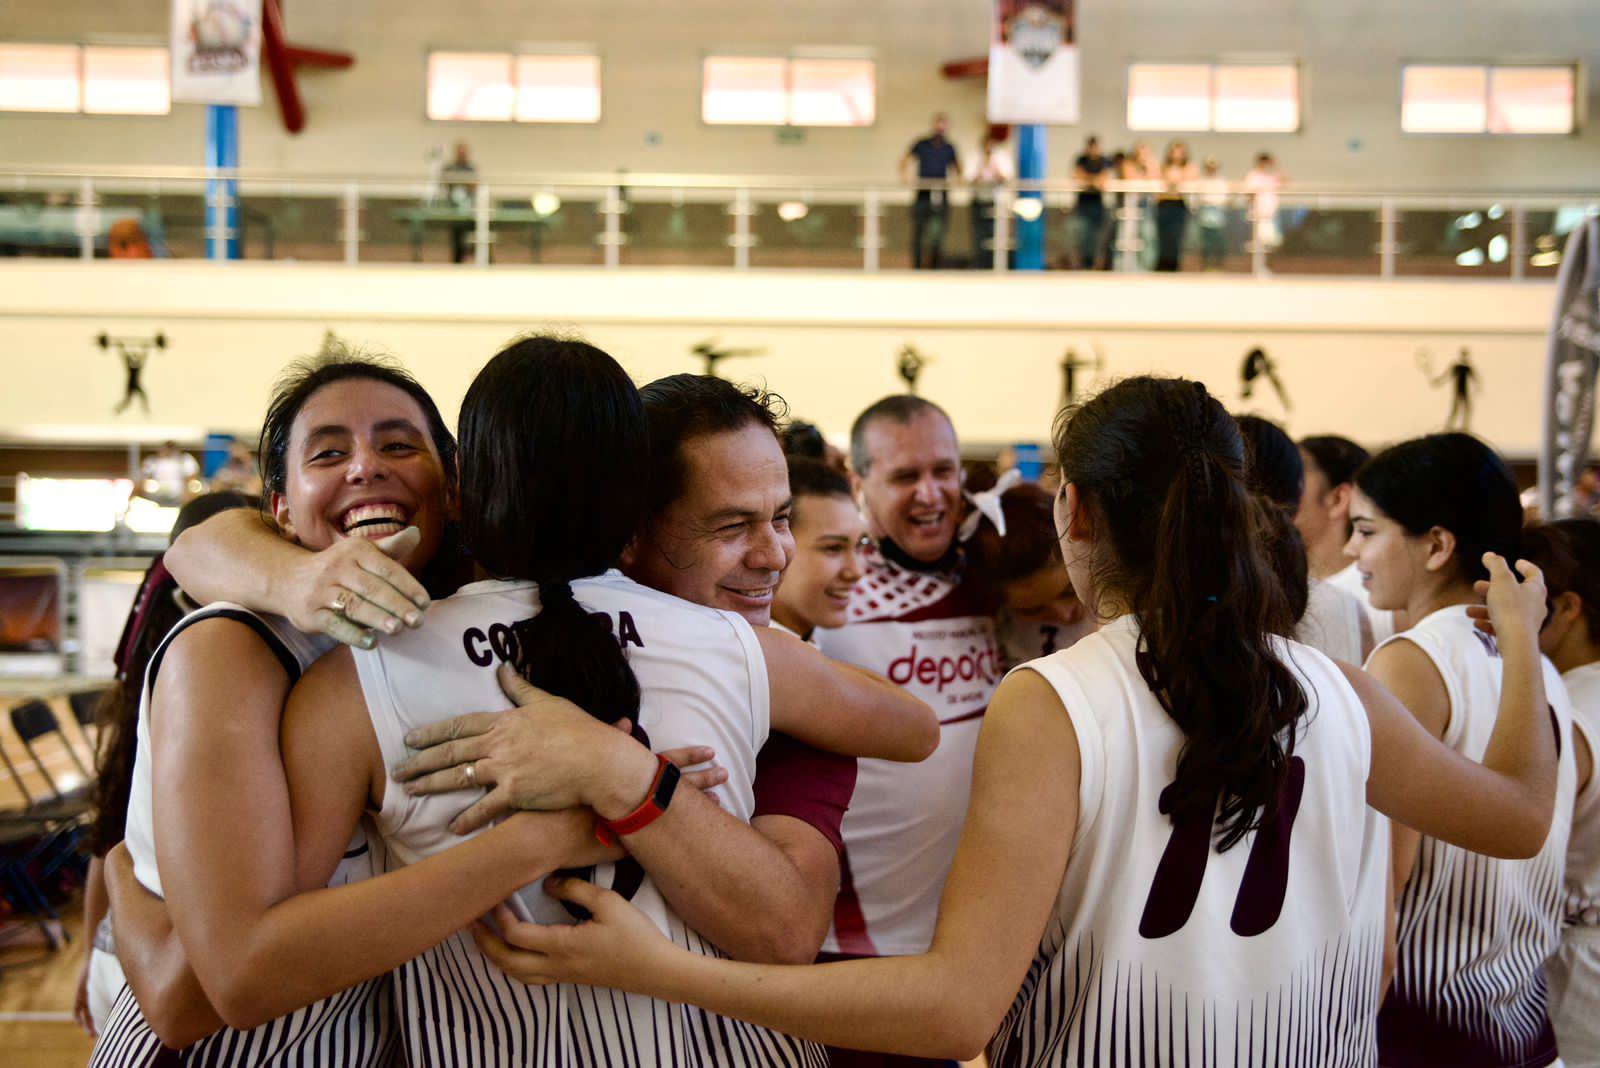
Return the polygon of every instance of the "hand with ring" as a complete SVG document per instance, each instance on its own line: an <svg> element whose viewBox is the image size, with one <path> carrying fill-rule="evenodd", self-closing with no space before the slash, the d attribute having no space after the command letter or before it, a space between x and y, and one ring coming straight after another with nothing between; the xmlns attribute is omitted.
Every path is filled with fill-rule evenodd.
<svg viewBox="0 0 1600 1068"><path fill-rule="evenodd" d="M341 642L360 648L372 648L380 635L397 633L404 627L419 627L430 599L424 587L394 557L405 557L420 538L420 532L414 527L375 542L360 538L347 538L318 553L308 553L282 577L273 607L304 632L325 634Z"/></svg>
<svg viewBox="0 0 1600 1068"><path fill-rule="evenodd" d="M420 751L390 771L410 795L426 795L480 787L490 791L454 819L452 831L467 834L513 809L546 811L586 805L607 818L618 818L639 804L658 768L654 755L630 737L626 720L613 727L600 722L574 704L536 689L503 664L498 677L509 698L520 706L501 712L473 713L415 729L406 736L406 744ZM690 746L661 753L675 765L696 769L683 774L682 784L706 790L728 780L726 769L711 763L715 754L708 746Z"/></svg>

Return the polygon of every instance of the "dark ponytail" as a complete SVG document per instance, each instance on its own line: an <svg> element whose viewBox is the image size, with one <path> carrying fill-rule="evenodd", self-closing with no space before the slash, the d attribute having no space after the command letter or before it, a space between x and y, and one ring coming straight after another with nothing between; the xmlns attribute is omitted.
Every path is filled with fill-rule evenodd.
<svg viewBox="0 0 1600 1068"><path fill-rule="evenodd" d="M1288 772L1299 721L1308 711L1308 697L1273 645L1272 637L1292 630L1294 614L1262 545L1272 524L1247 481L1244 445L1233 419L1199 382L1138 376L1123 382L1058 417L1055 440L1064 482L1073 484L1098 533L1095 587L1128 607L1140 622L1138 669L1160 703L1186 735L1174 781L1162 804L1175 822L1217 820L1220 851L1228 849L1272 814Z"/></svg>
<svg viewBox="0 0 1600 1068"><path fill-rule="evenodd" d="M645 420L638 392L624 370L609 355L581 341L534 335L514 342L488 362L469 388L460 412L461 526L464 542L482 568L497 578L533 579L539 586L540 613L514 626L510 662L526 680L572 701L603 722L638 718L639 685L602 613L592 616L575 600L570 585L575 579L599 574L613 565L641 521L648 465Z"/></svg>
<svg viewBox="0 0 1600 1068"><path fill-rule="evenodd" d="M1262 417L1247 414L1236 416L1235 420L1245 444L1248 484L1258 496L1265 522L1263 544L1267 557L1279 579L1293 619L1298 622L1308 608L1310 580L1308 559L1302 536L1293 521L1304 487L1304 463L1299 448L1279 425Z"/></svg>

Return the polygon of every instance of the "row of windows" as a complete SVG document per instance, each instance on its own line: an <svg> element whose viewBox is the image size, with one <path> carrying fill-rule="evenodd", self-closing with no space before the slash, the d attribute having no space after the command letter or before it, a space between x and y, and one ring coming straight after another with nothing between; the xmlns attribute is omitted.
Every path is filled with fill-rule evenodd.
<svg viewBox="0 0 1600 1068"><path fill-rule="evenodd" d="M116 47L69 44L60 45L0 44L0 110L100 114L166 114L171 110L168 50L162 47Z"/></svg>
<svg viewBox="0 0 1600 1068"><path fill-rule="evenodd" d="M876 67L871 57L795 53L787 56L708 56L702 64L701 116L707 124L863 127L876 122ZM1404 132L1439 134L1572 134L1577 127L1577 68L1572 65L1406 65L1401 75L1401 127ZM433 52L427 58L427 116L438 121L597 123L601 117L601 58L591 53L549 54ZM1293 132L1301 129L1301 71L1297 64L1136 64L1129 67L1126 116L1129 130L1160 132ZM170 110L170 75L166 48L77 45L0 44L0 110L108 114L167 114Z"/></svg>

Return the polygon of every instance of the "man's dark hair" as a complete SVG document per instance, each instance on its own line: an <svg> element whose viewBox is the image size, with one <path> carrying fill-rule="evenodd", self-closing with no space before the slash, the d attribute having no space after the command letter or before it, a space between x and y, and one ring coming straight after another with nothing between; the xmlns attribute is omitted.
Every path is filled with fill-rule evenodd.
<svg viewBox="0 0 1600 1068"><path fill-rule="evenodd" d="M870 465L870 457L866 445L866 434L872 424L881 420L889 420L904 426L925 413L936 413L953 427L953 422L941 407L925 399L909 394L896 394L882 398L863 411L852 424L850 436L851 467L858 476L865 476Z"/></svg>
<svg viewBox="0 0 1600 1068"><path fill-rule="evenodd" d="M810 496L836 496L851 497L851 488L848 479L838 471L813 458L791 454L788 458L788 470L791 495L795 498Z"/></svg>
<svg viewBox="0 0 1600 1068"><path fill-rule="evenodd" d="M736 385L716 376L682 373L655 380L640 389L649 435L646 522L657 517L685 491L686 474L682 457L682 446L693 438L743 429L747 425L763 426L777 436L787 414L787 405L778 395L757 387Z"/></svg>

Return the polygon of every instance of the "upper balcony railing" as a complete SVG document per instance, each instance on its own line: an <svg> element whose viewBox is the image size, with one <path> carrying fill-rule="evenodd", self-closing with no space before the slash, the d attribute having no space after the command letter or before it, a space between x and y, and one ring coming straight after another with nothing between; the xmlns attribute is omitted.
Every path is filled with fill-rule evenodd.
<svg viewBox="0 0 1600 1068"><path fill-rule="evenodd" d="M1103 191L1099 212L1081 199L1078 183L1055 181L943 187L812 179L630 174L480 177L468 187L425 178L296 176L183 169L102 171L0 167L0 255L107 257L113 224L135 219L158 257L202 258L212 245L236 237L243 259L358 263L459 262L479 267L537 263L618 268L637 265L875 270L911 267L912 234L921 220L925 258L937 242L941 267L1007 271L1024 221L1041 226L1045 269L1150 270L1156 263L1163 213L1169 235L1181 233L1180 269L1248 273L1524 279L1554 274L1565 235L1583 216L1600 212L1600 193L1405 193L1286 185L1270 197L1198 182L1181 190L1186 211L1160 207L1165 188L1156 182L1112 182Z"/></svg>

